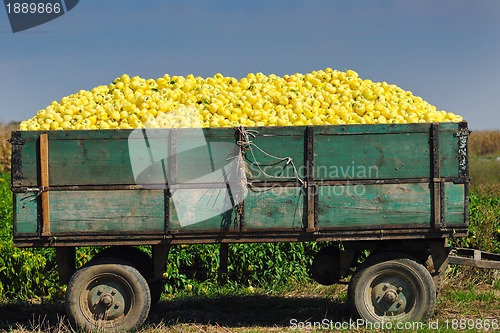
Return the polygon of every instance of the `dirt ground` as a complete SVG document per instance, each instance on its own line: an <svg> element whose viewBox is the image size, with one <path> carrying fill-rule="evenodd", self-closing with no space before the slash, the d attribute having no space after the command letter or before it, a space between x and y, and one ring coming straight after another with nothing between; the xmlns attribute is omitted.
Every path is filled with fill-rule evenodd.
<svg viewBox="0 0 500 333"><path fill-rule="evenodd" d="M315 331L306 327L310 323L327 321L331 323L346 323L353 319L345 302L345 286L338 286L331 290L326 287L312 287L295 293L273 296L263 294L208 297L189 297L161 302L152 312L148 321L140 332L292 332L300 330ZM465 320L479 322L496 321L500 326L500 289L487 285L481 285L473 288L454 285L447 285L439 296L435 314L431 321L440 324L440 332L452 332L451 325ZM24 302L0 304L0 330L15 332L69 332L73 331L65 317L63 302L49 303L38 302ZM422 330L412 329L408 331L430 332L435 330L426 329ZM446 322L450 330L443 329ZM482 330L488 332L496 331L492 329ZM381 332L395 330L376 330ZM461 331L478 331L474 329ZM334 332L337 330L327 329Z"/></svg>

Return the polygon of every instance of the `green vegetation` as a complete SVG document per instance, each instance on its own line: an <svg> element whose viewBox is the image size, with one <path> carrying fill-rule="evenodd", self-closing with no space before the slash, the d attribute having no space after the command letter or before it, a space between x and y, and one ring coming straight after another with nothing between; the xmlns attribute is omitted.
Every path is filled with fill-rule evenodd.
<svg viewBox="0 0 500 333"><path fill-rule="evenodd" d="M468 290L456 290L451 292L451 298L459 302L467 302L480 301L488 303L495 301L495 296L493 291L482 292L478 292L475 288L471 288Z"/></svg>
<svg viewBox="0 0 500 333"><path fill-rule="evenodd" d="M227 275L219 276L219 245L186 245L173 248L169 257L167 269L166 293L171 295L188 292L188 294L197 295L217 294L221 291L228 292L238 292L242 289L251 294L256 287L262 290L278 292L294 290L297 286L311 281L309 274L312 256L320 247L317 243L259 243L255 244L233 244L229 246L229 262Z"/></svg>
<svg viewBox="0 0 500 333"><path fill-rule="evenodd" d="M0 174L0 286L0 299L28 299L43 296L53 296L60 288L57 284L57 273L55 269L55 261L54 254L52 249L21 249L13 247L12 236L12 195L10 191L10 177L6 174Z"/></svg>
<svg viewBox="0 0 500 333"><path fill-rule="evenodd" d="M460 247L469 247L478 249L489 252L500 253L500 197L488 196L479 196L475 194L470 194L470 207L469 212L470 216L469 237L453 240L453 245Z"/></svg>

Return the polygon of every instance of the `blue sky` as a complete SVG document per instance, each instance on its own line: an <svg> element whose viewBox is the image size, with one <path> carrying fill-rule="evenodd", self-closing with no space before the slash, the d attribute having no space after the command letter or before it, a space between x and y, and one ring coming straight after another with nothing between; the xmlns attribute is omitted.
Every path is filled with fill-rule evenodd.
<svg viewBox="0 0 500 333"><path fill-rule="evenodd" d="M12 34L4 6L0 10L0 122L25 120L52 102L81 89L90 89L98 85L107 84L124 73L150 78L157 78L167 73L171 75L186 75L191 73L205 77L217 73L240 78L251 72L280 75L307 72L328 67L341 70L354 69L362 78L393 83L420 96L437 107L464 116L471 129L500 129L500 0L426 0L282 1L238 1L82 0L73 10L46 24L18 33Z"/></svg>

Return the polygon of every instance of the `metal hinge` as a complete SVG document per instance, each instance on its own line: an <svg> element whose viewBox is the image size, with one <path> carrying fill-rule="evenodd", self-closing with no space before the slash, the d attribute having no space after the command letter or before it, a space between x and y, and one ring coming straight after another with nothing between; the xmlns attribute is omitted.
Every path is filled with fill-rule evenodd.
<svg viewBox="0 0 500 333"><path fill-rule="evenodd" d="M13 137L6 140L9 142L13 145L23 145L27 142L25 141L27 140L16 137Z"/></svg>
<svg viewBox="0 0 500 333"><path fill-rule="evenodd" d="M458 153L459 173L459 177L463 178L468 176L468 138L471 131L466 128L460 128L457 133L453 135L458 138Z"/></svg>
<svg viewBox="0 0 500 333"><path fill-rule="evenodd" d="M468 137L470 135L471 131L467 128L461 128L457 131L459 132L454 133L454 136L457 137L461 137L465 136Z"/></svg>

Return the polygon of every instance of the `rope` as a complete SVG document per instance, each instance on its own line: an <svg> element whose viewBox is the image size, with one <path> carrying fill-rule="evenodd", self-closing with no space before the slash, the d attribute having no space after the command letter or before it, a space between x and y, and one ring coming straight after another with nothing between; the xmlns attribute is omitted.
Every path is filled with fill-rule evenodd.
<svg viewBox="0 0 500 333"><path fill-rule="evenodd" d="M267 177L275 179L289 179L290 177L275 176L267 174L261 167L262 164L258 162L256 157L252 148L256 149L266 156L273 159L277 160L275 163L267 164L267 166L276 165L283 162L286 162L280 174L282 174L287 165L291 165L294 173L294 177L302 186L307 187L307 185L300 177L292 158L288 156L282 158L271 154L265 151L254 143L250 138L255 138L258 132L254 130L248 130L242 126L237 129L240 131L243 140L238 140L237 144L242 147L246 150L249 150L253 158L253 161L248 161L253 165L257 166L260 171Z"/></svg>
<svg viewBox="0 0 500 333"><path fill-rule="evenodd" d="M42 194L43 190L39 188L30 188L28 187L24 193L26 194L31 193L35 193L37 194L28 200L33 201L34 201L38 199L38 197ZM28 199L28 197L24 197L26 198L22 198L21 201L24 200Z"/></svg>

